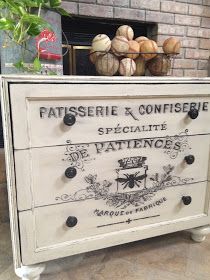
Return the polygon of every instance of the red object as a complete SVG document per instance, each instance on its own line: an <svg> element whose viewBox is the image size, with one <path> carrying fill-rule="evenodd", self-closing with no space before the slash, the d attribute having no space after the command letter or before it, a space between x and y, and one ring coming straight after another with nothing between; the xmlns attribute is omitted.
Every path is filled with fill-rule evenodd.
<svg viewBox="0 0 210 280"><path fill-rule="evenodd" d="M46 29L44 29L36 38L36 46L38 50L39 46L39 42L44 38L46 39L45 42L55 42L57 39L55 33Z"/></svg>
<svg viewBox="0 0 210 280"><path fill-rule="evenodd" d="M49 60L61 60L62 56L62 55L54 53L49 52L45 49L40 47L41 42L55 42L57 39L55 33L46 29L45 28L36 38L36 47L39 53L39 57L42 59Z"/></svg>
<svg viewBox="0 0 210 280"><path fill-rule="evenodd" d="M39 56L41 59L50 60L59 60L63 57L59 54L51 53L50 52L44 51L45 52L40 52Z"/></svg>

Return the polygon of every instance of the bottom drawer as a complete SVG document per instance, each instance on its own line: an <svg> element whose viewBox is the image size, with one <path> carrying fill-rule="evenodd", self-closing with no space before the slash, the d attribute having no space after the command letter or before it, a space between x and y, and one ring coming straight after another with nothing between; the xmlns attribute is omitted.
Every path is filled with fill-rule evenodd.
<svg viewBox="0 0 210 280"><path fill-rule="evenodd" d="M175 231L200 225L208 220L207 182L200 182L200 183L171 186L157 192L145 194L142 198L132 197L132 193L127 193L120 205L116 200L123 199L116 196L114 202L114 197L107 200L97 197L71 202L61 204L35 208L29 211L24 211L19 213L22 252L23 264L30 264L36 261L44 261L55 258L119 244L132 241L139 239L169 232L167 226L173 225L170 231ZM183 197L188 198L184 202ZM197 224L193 223L197 218ZM68 219L68 226L65 224ZM193 200L188 204L190 201L189 197Z"/></svg>

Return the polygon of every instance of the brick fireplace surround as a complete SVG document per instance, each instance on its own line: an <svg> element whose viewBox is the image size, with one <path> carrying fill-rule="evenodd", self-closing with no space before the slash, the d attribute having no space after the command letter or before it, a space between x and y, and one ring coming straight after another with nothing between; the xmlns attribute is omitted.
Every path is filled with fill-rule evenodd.
<svg viewBox="0 0 210 280"><path fill-rule="evenodd" d="M183 48L180 55L175 61L173 75L178 76L204 77L208 76L208 61L210 53L210 0L177 0L172 1L150 0L77 0L73 1L63 1L63 7L73 15L78 15L88 17L100 18L117 19L139 22L157 23L157 27L151 31L150 37L158 41L159 47L168 36L175 36L181 39ZM5 222L9 220L8 212L6 184L3 149L0 149L0 222Z"/></svg>

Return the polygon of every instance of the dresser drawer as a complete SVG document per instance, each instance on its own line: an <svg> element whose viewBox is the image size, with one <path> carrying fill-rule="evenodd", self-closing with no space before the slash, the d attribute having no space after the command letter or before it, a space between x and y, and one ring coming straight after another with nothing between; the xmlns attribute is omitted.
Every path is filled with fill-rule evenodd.
<svg viewBox="0 0 210 280"><path fill-rule="evenodd" d="M104 202L99 199L80 201L50 206L37 208L32 211L26 211L19 213L21 240L23 251L23 262L29 264L33 259L36 254L46 254L48 251L52 257L54 251L62 248L69 249L74 255L74 247L82 243L87 246L92 239L97 239L99 244L101 238L105 239L112 235L114 240L116 233L120 241L122 235L130 232L130 241L134 232L138 232L138 239L141 239L144 231L150 232L156 228L160 228L161 226L174 223L174 231L178 224L184 221L189 222L197 218L205 217L207 214L208 204L205 198L207 187L207 181L202 183L192 184L185 186L179 186L166 189L164 193L158 191L153 198L149 196L145 196L143 201L137 205L133 204L127 199L128 206L123 205L118 207L110 206L113 201ZM183 196L190 196L192 200L191 204L185 206L182 200Z"/></svg>
<svg viewBox="0 0 210 280"><path fill-rule="evenodd" d="M30 147L36 147L60 145L64 145L68 139L72 143L86 143L104 141L129 139L173 135L181 133L183 130L188 129L189 134L201 134L210 133L210 128L206 124L210 122L209 105L210 98L207 95L207 85L202 85L172 84L152 85L132 84L124 85L120 84L74 85L69 84L65 85L40 84L38 87L32 84L23 86L17 85L10 85L10 95L12 107L12 117L14 141L14 145L15 149L24 149ZM199 112L197 119L191 119L196 117L195 113L188 115L195 107ZM195 95L199 90L204 96L195 97Z"/></svg>
<svg viewBox="0 0 210 280"><path fill-rule="evenodd" d="M40 206L93 198L98 196L101 191L110 193L151 192L155 192L159 190L163 192L167 187L176 186L205 181L207 180L209 153L209 145L210 135L196 136L188 136L187 132L183 132L179 137L157 138L151 138L118 142L120 141L115 141L99 143L79 144L72 145L38 148L34 148L29 150L15 151L17 195L19 210L24 210ZM194 157L194 162L188 162L184 159L189 159ZM175 188L171 188L172 193Z"/></svg>

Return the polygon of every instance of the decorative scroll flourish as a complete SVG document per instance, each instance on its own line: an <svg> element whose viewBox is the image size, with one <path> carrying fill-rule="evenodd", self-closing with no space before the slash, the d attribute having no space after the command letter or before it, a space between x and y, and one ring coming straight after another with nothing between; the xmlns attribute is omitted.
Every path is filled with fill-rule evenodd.
<svg viewBox="0 0 210 280"><path fill-rule="evenodd" d="M76 192L72 195L66 194L61 195L60 197L56 197L55 200L60 200L64 202L67 202L80 201L88 199L95 198L95 194L90 192L89 194L87 190L88 189L84 189L80 190Z"/></svg>
<svg viewBox="0 0 210 280"><path fill-rule="evenodd" d="M67 144L65 148L65 154L64 152L65 158L63 158L63 161L68 161L68 166L70 167L74 167L83 171L84 171L84 164L94 159L95 158L91 158L88 152L88 150L89 144L71 144L71 141L69 140L66 141Z"/></svg>
<svg viewBox="0 0 210 280"><path fill-rule="evenodd" d="M191 149L188 143L188 129L184 130L186 131L180 133L180 134L173 136L168 136L166 137L166 141L168 141L174 143L172 146L174 147L170 149L167 149L164 153L168 154L169 155L171 159L175 159L178 155L179 153L184 151L188 149Z"/></svg>
<svg viewBox="0 0 210 280"><path fill-rule="evenodd" d="M155 173L154 175L149 178L153 183L153 187L157 188L158 190L162 190L168 188L166 187L171 187L180 185L184 185L194 180L193 178L181 178L177 176L172 176L171 174L174 169L174 166L171 166L170 164L166 166L163 166L164 173L162 174Z"/></svg>
<svg viewBox="0 0 210 280"><path fill-rule="evenodd" d="M147 201L151 199L157 192L163 190L167 188L185 184L192 182L195 179L191 178L185 178L183 179L177 176L173 176L172 173L175 167L170 165L163 166L163 173L161 174L156 173L147 179L151 182L152 180L152 185L143 189L139 190L135 192L113 192L109 189L113 184L112 182L105 180L101 182L97 181L97 175L90 174L84 178L88 186L84 189L79 191L72 195L65 194L59 197L56 197L56 200L69 201L84 200L92 198L96 200L104 200L108 206L118 208L124 209L130 206L138 207L143 204Z"/></svg>

